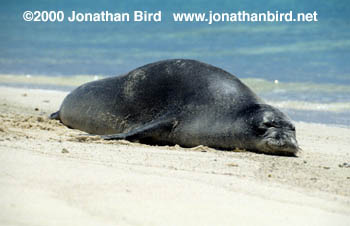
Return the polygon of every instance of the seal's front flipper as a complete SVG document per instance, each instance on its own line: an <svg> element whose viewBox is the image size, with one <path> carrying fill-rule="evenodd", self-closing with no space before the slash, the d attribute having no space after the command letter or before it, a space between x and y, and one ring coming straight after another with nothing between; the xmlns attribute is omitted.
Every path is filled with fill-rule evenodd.
<svg viewBox="0 0 350 226"><path fill-rule="evenodd" d="M130 133L120 133L118 134L102 135L100 135L101 138L105 140L120 140L125 139L130 136Z"/></svg>
<svg viewBox="0 0 350 226"><path fill-rule="evenodd" d="M166 138L171 131L175 128L176 124L177 124L175 119L173 118L167 118L169 119L161 118L163 119L158 119L150 122L140 127L134 129L126 133L122 133L107 135L102 135L101 137L106 140L119 140L123 139L131 141L139 141L142 143L153 143L152 140L162 141L166 142Z"/></svg>

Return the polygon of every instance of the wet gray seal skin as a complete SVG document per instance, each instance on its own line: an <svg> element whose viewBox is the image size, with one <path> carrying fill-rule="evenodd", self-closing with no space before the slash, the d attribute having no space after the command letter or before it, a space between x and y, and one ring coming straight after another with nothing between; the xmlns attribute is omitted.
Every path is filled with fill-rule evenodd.
<svg viewBox="0 0 350 226"><path fill-rule="evenodd" d="M140 67L122 76L112 77L84 84L71 92L64 100L59 111L52 114L51 118L58 119L68 127L81 130L91 134L105 135L104 139L124 139L148 144L167 145L173 145L177 144L184 147L191 147L203 145L219 149L231 149L238 148L262 153L294 156L299 150L295 136L295 127L287 116L277 109L265 103L235 76L219 68L193 60L174 59L157 62Z"/></svg>

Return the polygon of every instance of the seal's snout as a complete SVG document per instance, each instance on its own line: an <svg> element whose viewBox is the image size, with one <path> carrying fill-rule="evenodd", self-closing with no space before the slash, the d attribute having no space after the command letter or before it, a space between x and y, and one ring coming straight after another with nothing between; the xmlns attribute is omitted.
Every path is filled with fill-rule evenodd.
<svg viewBox="0 0 350 226"><path fill-rule="evenodd" d="M258 125L254 128L258 138L257 149L263 153L290 156L295 156L300 149L297 142L296 137L296 132L295 127L288 117L284 114L273 107L265 105L259 110L263 112L262 117L260 120L256 120L253 124ZM258 119L260 117L254 117Z"/></svg>
<svg viewBox="0 0 350 226"><path fill-rule="evenodd" d="M270 131L269 135L266 138L266 146L268 150L268 152L278 153L282 155L295 156L300 149L298 145L297 141L295 137L295 132L293 131L286 131L282 129L275 129L274 131Z"/></svg>

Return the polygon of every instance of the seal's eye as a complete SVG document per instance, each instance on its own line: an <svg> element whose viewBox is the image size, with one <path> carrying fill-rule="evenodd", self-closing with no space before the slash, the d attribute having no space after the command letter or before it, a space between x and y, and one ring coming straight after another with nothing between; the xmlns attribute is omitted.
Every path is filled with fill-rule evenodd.
<svg viewBox="0 0 350 226"><path fill-rule="evenodd" d="M260 126L256 128L256 132L260 135L263 135L267 132L268 128L265 124L261 124Z"/></svg>
<svg viewBox="0 0 350 226"><path fill-rule="evenodd" d="M276 127L275 123L272 121L268 121L263 123L267 128Z"/></svg>
<svg viewBox="0 0 350 226"><path fill-rule="evenodd" d="M257 132L259 135L263 135L271 128L277 128L277 127L276 123L272 120L267 121L263 122L262 122L258 128L257 127Z"/></svg>

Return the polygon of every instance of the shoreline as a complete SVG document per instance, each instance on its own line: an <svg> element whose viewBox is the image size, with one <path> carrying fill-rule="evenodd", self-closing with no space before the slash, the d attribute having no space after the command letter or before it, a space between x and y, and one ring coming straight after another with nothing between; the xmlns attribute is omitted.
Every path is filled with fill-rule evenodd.
<svg viewBox="0 0 350 226"><path fill-rule="evenodd" d="M98 138L81 136L83 132L69 129L56 121L46 119L50 113L57 111L67 92L46 90L0 87L0 159L2 167L0 171L0 201L5 207L0 215L0 224L11 225L29 224L42 225L72 224L77 225L136 225L162 225L166 224L181 225L230 225L234 222L243 225L269 224L294 225L346 225L350 220L350 143L350 129L320 124L296 122L298 142L303 150L297 158L265 155L247 152L221 151L201 146L193 148L145 145L123 141L105 141Z"/></svg>

